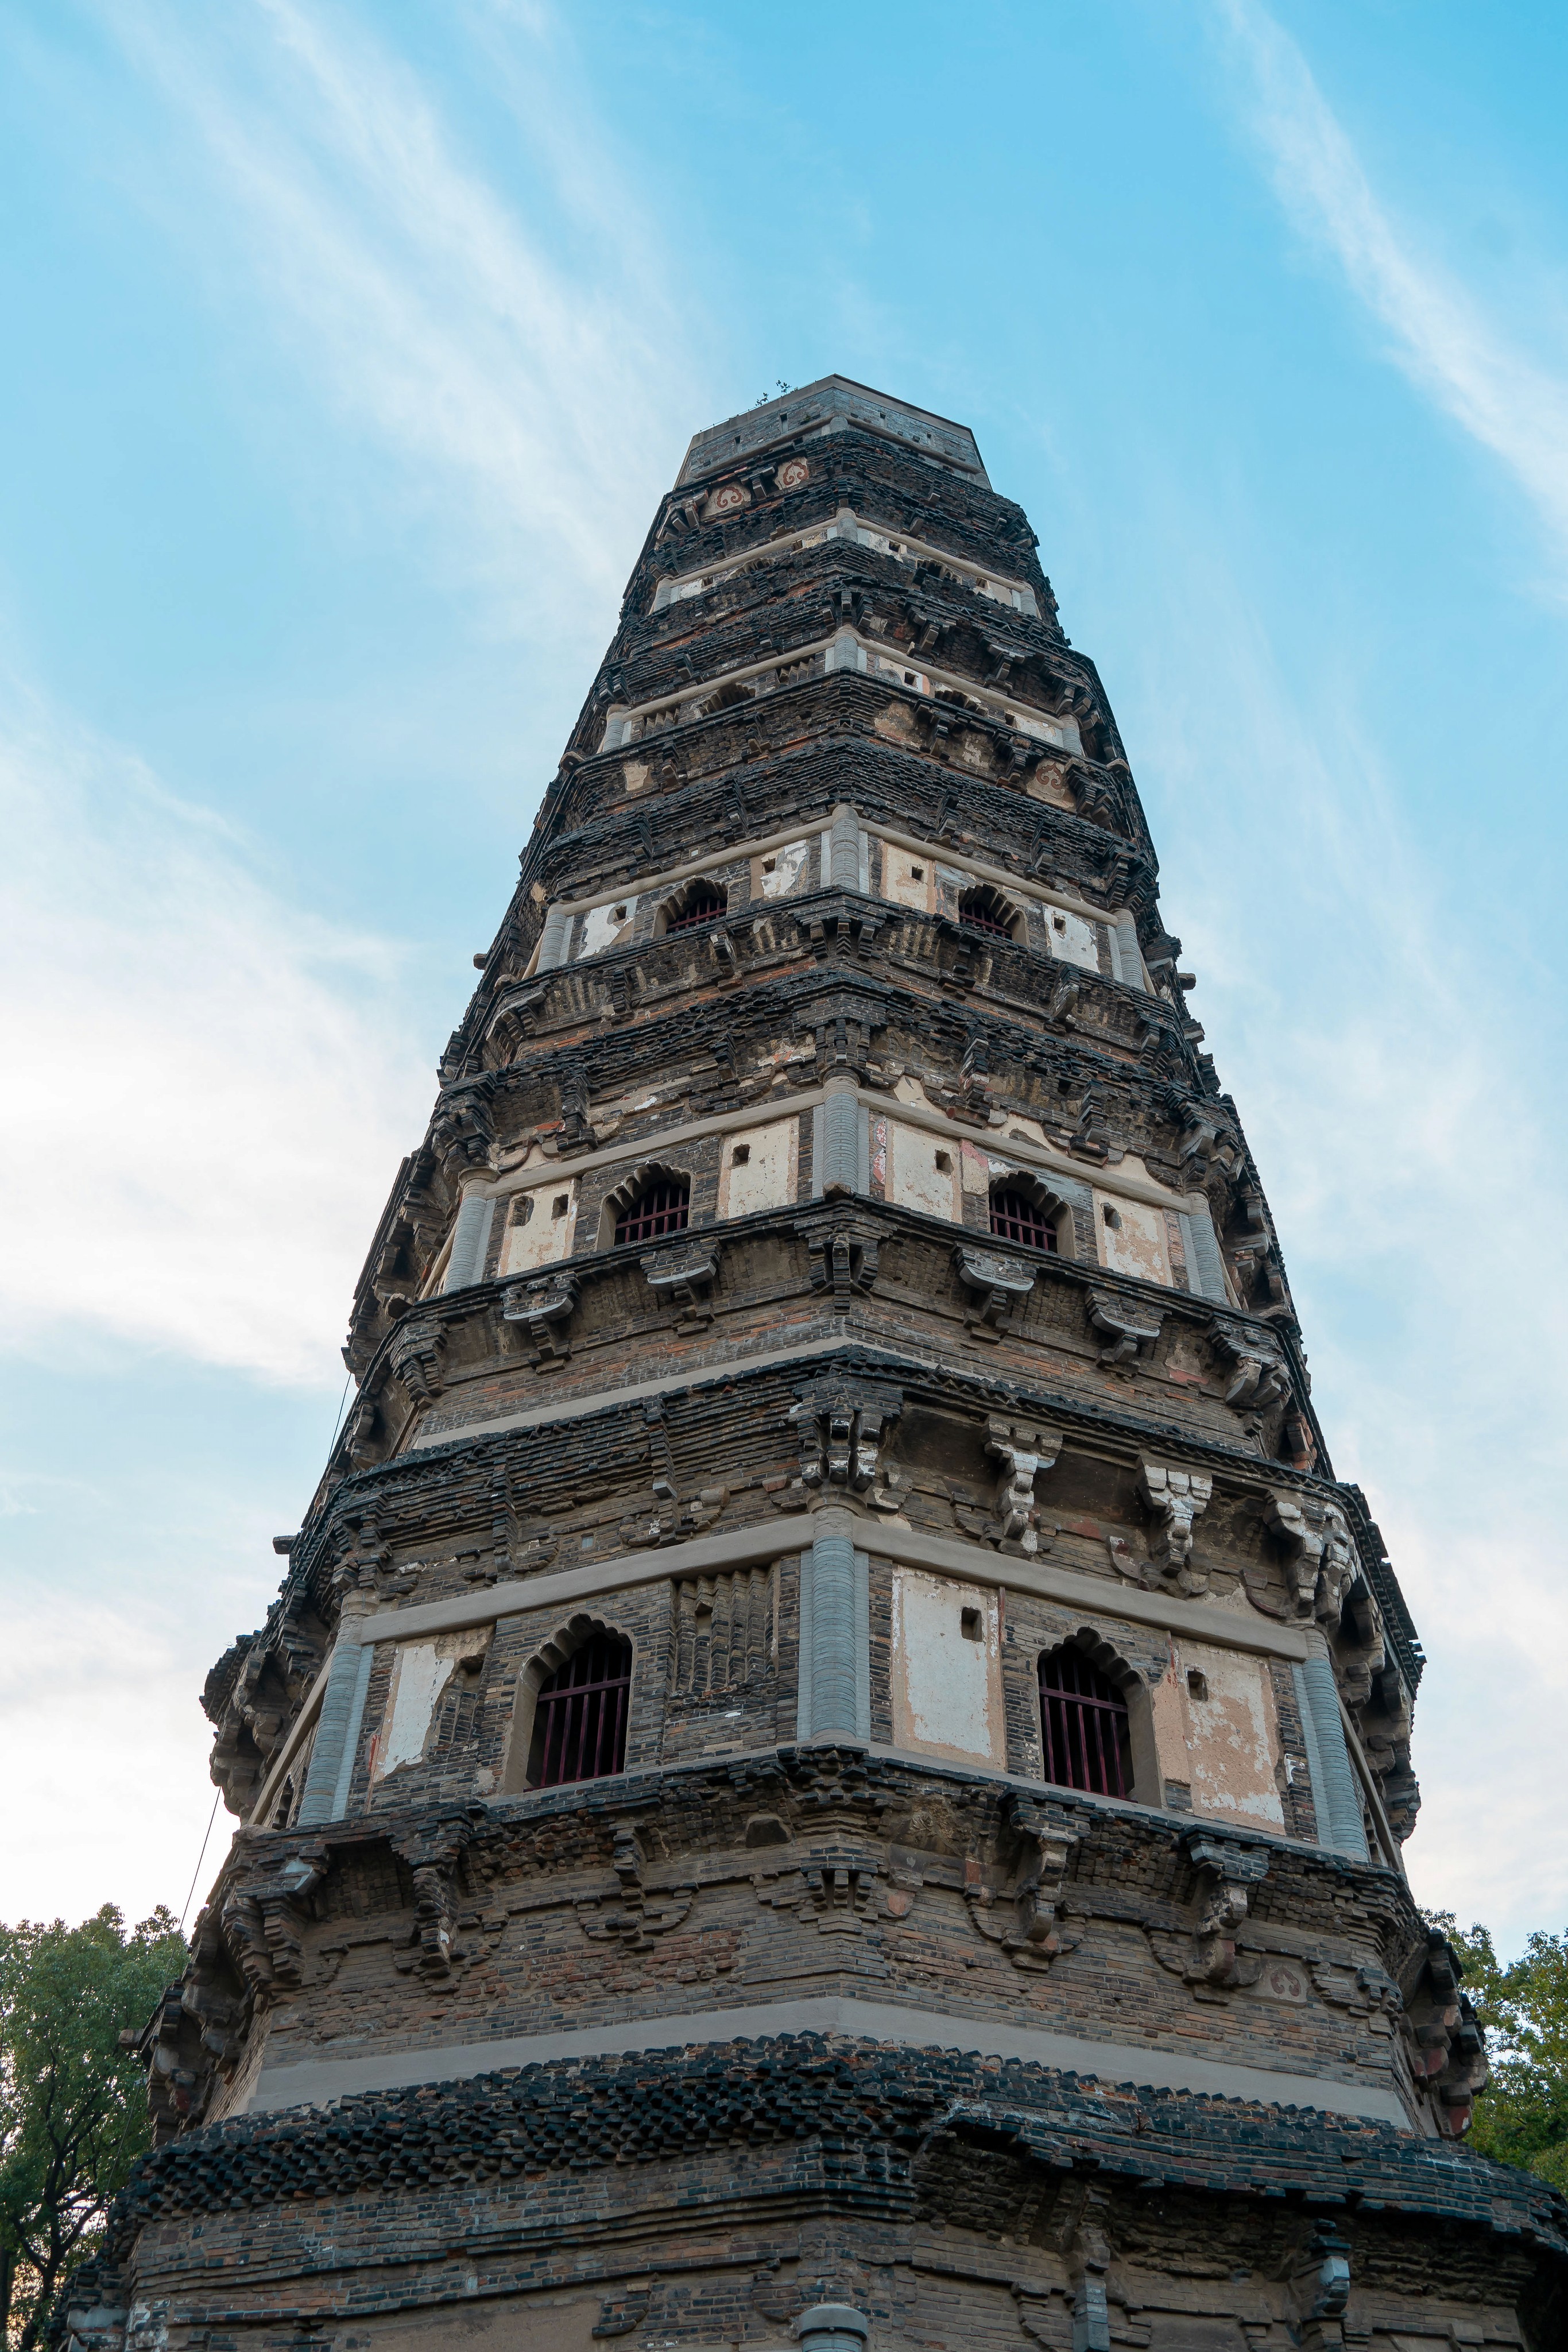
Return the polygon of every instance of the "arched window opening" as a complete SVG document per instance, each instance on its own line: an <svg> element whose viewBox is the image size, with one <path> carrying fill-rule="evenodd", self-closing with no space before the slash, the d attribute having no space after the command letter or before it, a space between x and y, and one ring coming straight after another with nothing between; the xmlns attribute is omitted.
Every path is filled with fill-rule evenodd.
<svg viewBox="0 0 1568 2352"><path fill-rule="evenodd" d="M666 935L691 930L706 925L719 919L727 911L727 898L710 885L703 885L693 890L677 907L672 908L666 916L664 929Z"/></svg>
<svg viewBox="0 0 1568 2352"><path fill-rule="evenodd" d="M1045 1779L1052 1784L1119 1798L1131 1795L1133 1773L1129 1709L1121 1693L1073 1644L1066 1644L1041 1656L1039 1668Z"/></svg>
<svg viewBox="0 0 1568 2352"><path fill-rule="evenodd" d="M650 1179L617 1213L613 1236L615 1244L647 1242L685 1229L688 1222L690 1189L686 1180L660 1174Z"/></svg>
<svg viewBox="0 0 1568 2352"><path fill-rule="evenodd" d="M967 927L998 937L1011 939L1015 934L1017 916L998 892L987 887L967 891L960 899L958 911L960 922Z"/></svg>
<svg viewBox="0 0 1568 2352"><path fill-rule="evenodd" d="M540 1789L591 1780L623 1770L632 1661L631 1643L615 1633L600 1631L539 1685L536 1703L528 1777L528 1786Z"/></svg>
<svg viewBox="0 0 1568 2352"><path fill-rule="evenodd" d="M995 1237L1054 1253L1060 1247L1056 1228L1044 1206L1027 1192L1015 1187L998 1187L990 1194L990 1231Z"/></svg>

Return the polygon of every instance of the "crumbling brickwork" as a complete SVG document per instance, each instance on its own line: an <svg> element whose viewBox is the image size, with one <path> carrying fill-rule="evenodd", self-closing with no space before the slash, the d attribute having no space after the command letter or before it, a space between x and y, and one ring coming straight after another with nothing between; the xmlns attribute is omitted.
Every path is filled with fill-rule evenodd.
<svg viewBox="0 0 1568 2352"><path fill-rule="evenodd" d="M1568 2211L1542 2186L1472 2159L1461 2141L1486 2060L1453 1957L1415 1910L1398 1855L1417 1808L1409 1738L1423 1657L1378 1528L1328 1458L1276 1233L1233 1104L1202 1048L1130 768L1098 672L1066 639L1024 515L993 491L967 430L833 377L698 436L651 530L472 1000L445 1052L428 1134L401 1168L355 1294L347 1353L357 1391L266 1621L208 1678L214 1775L241 1825L146 2044L160 2146L129 2188L69 2323L82 2347L413 2346L447 2336L519 2347L872 2346L1551 2345L1561 2339Z"/></svg>

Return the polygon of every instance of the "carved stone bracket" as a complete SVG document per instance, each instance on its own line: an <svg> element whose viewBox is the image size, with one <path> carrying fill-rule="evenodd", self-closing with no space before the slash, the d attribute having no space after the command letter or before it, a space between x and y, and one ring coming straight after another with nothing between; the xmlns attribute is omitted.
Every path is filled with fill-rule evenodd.
<svg viewBox="0 0 1568 2352"><path fill-rule="evenodd" d="M848 1312L854 1293L868 1294L873 1290L878 1277L881 1229L868 1221L841 1217L831 1219L820 1217L797 1223L795 1230L808 1244L810 1281L814 1291L831 1291L838 1312Z"/></svg>
<svg viewBox="0 0 1568 2352"><path fill-rule="evenodd" d="M570 1272L558 1271L508 1285L502 1297L502 1316L507 1322L526 1324L532 1345L532 1362L537 1370L547 1370L567 1361L570 1349L558 1335L558 1328L565 1325L578 1306L579 1293L576 1278Z"/></svg>
<svg viewBox="0 0 1568 2352"><path fill-rule="evenodd" d="M1228 1405L1244 1412L1258 1412L1290 1394L1290 1377L1276 1342L1231 1318L1216 1314L1209 1327L1209 1336L1230 1371L1225 1400Z"/></svg>
<svg viewBox="0 0 1568 2352"><path fill-rule="evenodd" d="M618 1890L608 1905L600 1897L584 1898L576 1905L577 1920L584 1934L594 1941L610 1941L629 1951L647 1950L655 1939L682 1923L689 1913L695 1894L695 1882L685 1882L661 1896L652 1895L643 1884L641 1852L634 1831L625 1827L616 1833L612 1866L618 1881Z"/></svg>
<svg viewBox="0 0 1568 2352"><path fill-rule="evenodd" d="M280 1993L297 1990L301 1980L304 1934L309 1917L308 1898L325 1874L325 1847L287 1856L274 1871L242 1881L229 1891L220 1911L219 1928L232 1958L260 2007L268 2005Z"/></svg>
<svg viewBox="0 0 1568 2352"><path fill-rule="evenodd" d="M1035 1491L1036 1479L1053 1467L1061 1450L1062 1433L1052 1428L992 1417L988 1423L987 1452L999 1465L993 1538L1002 1549L1030 1557L1041 1549L1039 1509Z"/></svg>
<svg viewBox="0 0 1568 2352"><path fill-rule="evenodd" d="M460 1832L393 1843L393 1851L410 1870L413 1894L413 1927L404 1954L394 1954L394 1965L401 1971L418 1970L434 1988L451 1989L459 1966L477 1959L484 1941L493 1941L504 1925L504 1914L482 1920L471 1912L459 1923L463 1838ZM485 1929L479 1943L459 1939L459 1924Z"/></svg>
<svg viewBox="0 0 1568 2352"><path fill-rule="evenodd" d="M954 1252L954 1262L961 1280L977 1302L967 1319L969 1328L979 1336L993 1339L1014 1307L1020 1306L1036 1286L1037 1271L1023 1260L962 1244Z"/></svg>
<svg viewBox="0 0 1568 2352"><path fill-rule="evenodd" d="M472 1171L493 1172L495 1142L490 1108L490 1083L487 1078L452 1086L444 1090L432 1122L430 1141L449 1180Z"/></svg>
<svg viewBox="0 0 1568 2352"><path fill-rule="evenodd" d="M1460 1989L1460 1969L1450 1946L1438 1929L1432 1928L1404 1969L1401 1985L1405 2011L1401 2023L1406 2058L1416 2084L1430 2099L1438 2129L1446 2137L1459 2138L1470 2128L1473 2098L1489 2078L1485 2037L1471 2004Z"/></svg>
<svg viewBox="0 0 1568 2352"><path fill-rule="evenodd" d="M1015 1795L1008 1801L1005 1819L1022 1846L1022 1853L1011 1887L1000 1895L985 1885L978 1864L966 1864L965 1896L977 1931L1004 1949L1013 1966L1026 1971L1044 1971L1063 1951L1072 1948L1082 1938L1060 1924L1063 1882L1080 1832L1059 1809Z"/></svg>
<svg viewBox="0 0 1568 2352"><path fill-rule="evenodd" d="M682 1502L668 1480L655 1481L655 1493L662 1506L656 1514L647 1517L635 1517L620 1523L620 1538L629 1549L660 1548L692 1539L717 1521L729 1498L729 1489L722 1484L702 1488L694 1498Z"/></svg>
<svg viewBox="0 0 1568 2352"><path fill-rule="evenodd" d="M1270 1848L1203 1826L1187 1830L1182 1842L1199 1877L1200 1906L1190 1963L1183 1971L1188 1981L1228 1990L1242 1989L1259 1981L1264 1964L1260 1955L1240 1960L1237 1951L1237 1937L1249 1913L1249 1891L1268 1874Z"/></svg>
<svg viewBox="0 0 1568 2352"><path fill-rule="evenodd" d="M1207 1590L1207 1572L1193 1562L1194 1523L1212 1498L1213 1482L1207 1475L1145 1456L1140 1458L1137 1493L1157 1521L1157 1533L1150 1553L1149 1566L1184 1593L1194 1594Z"/></svg>
<svg viewBox="0 0 1568 2352"><path fill-rule="evenodd" d="M1333 1629L1339 1626L1346 1594L1355 1578L1358 1564L1349 1527L1341 1510L1324 1496L1275 1488L1270 1493L1265 1518L1286 1544L1297 1616L1314 1616Z"/></svg>
<svg viewBox="0 0 1568 2352"><path fill-rule="evenodd" d="M409 1318L397 1328L389 1353L390 1368L415 1402L431 1402L439 1397L442 1388L441 1360L446 1339L444 1326L434 1317L421 1316Z"/></svg>
<svg viewBox="0 0 1568 2352"><path fill-rule="evenodd" d="M646 1280L656 1295L672 1299L679 1310L675 1328L684 1332L699 1329L712 1320L711 1295L718 1269L718 1248L714 1242L694 1242L673 1250L653 1252L642 1256L639 1262Z"/></svg>
<svg viewBox="0 0 1568 2352"><path fill-rule="evenodd" d="M1091 1326L1106 1336L1110 1343L1100 1350L1100 1363L1108 1367L1126 1365L1147 1360L1140 1351L1152 1350L1163 1326L1164 1309L1113 1293L1093 1289L1087 1294Z"/></svg>
<svg viewBox="0 0 1568 2352"><path fill-rule="evenodd" d="M902 1391L882 1382L849 1380L810 1388L790 1412L800 1439L800 1475L789 1499L801 1508L814 1496L836 1488L859 1496L873 1508L895 1511L900 1498L892 1491L897 1475L880 1464L880 1448L889 1427L902 1411Z"/></svg>

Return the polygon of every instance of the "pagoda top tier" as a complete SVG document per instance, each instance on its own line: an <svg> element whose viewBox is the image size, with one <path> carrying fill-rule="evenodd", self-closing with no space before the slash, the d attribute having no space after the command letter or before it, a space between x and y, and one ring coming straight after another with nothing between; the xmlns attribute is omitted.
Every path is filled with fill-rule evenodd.
<svg viewBox="0 0 1568 2352"><path fill-rule="evenodd" d="M693 436L675 485L682 488L739 461L751 460L790 442L813 439L851 427L882 436L899 447L938 462L990 488L973 434L965 426L834 373L718 423Z"/></svg>

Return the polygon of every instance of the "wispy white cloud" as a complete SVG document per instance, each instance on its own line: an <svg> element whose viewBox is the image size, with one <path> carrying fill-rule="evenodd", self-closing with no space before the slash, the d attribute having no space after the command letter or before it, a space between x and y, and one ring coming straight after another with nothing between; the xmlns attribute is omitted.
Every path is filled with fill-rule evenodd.
<svg viewBox="0 0 1568 2352"><path fill-rule="evenodd" d="M1568 1912L1568 1860L1555 1830L1556 1777L1550 1768L1568 1694L1568 1594L1559 1501L1568 1402L1568 1263L1552 1237L1568 1230L1568 1134L1556 1106L1542 1100L1508 923L1429 866L1406 812L1411 802L1357 714L1354 688L1326 676L1304 703L1280 672L1249 597L1195 511L1166 516L1170 604L1151 643L1145 714L1124 712L1155 753L1146 764L1168 908L1201 980L1196 1000L1223 1081L1232 1085L1281 1236L1337 1474L1365 1486L1431 1659L1417 1710L1416 1763L1426 1804L1406 1859L1421 1899L1490 1919L1508 1946ZM1463 938L1484 940L1490 953L1454 955Z"/></svg>
<svg viewBox="0 0 1568 2352"><path fill-rule="evenodd" d="M1354 292L1392 337L1392 353L1415 383L1469 434L1504 463L1555 537L1568 547L1568 382L1531 359L1467 289L1401 233L1374 191L1354 145L1325 100L1301 50L1257 0L1217 0L1217 13L1246 79L1246 113L1270 163L1279 199L1299 231L1336 257Z"/></svg>
<svg viewBox="0 0 1568 2352"><path fill-rule="evenodd" d="M291 0L269 0L200 20L153 0L108 9L104 23L171 107L183 149L179 168L204 190L205 203L165 210L172 229L206 254L214 284L238 283L343 415L404 468L407 489L427 510L445 501L493 584L531 619L590 603L598 614L623 580L641 527L706 405L689 358L695 335L634 190L610 205L619 169L570 71L566 37L551 9L484 9L470 18L487 43L521 148L513 159L530 194L509 196L455 146L426 84L359 19Z"/></svg>
<svg viewBox="0 0 1568 2352"><path fill-rule="evenodd" d="M0 1169L0 1213L15 1241L0 1261L0 1297L10 1345L55 1360L97 1335L297 1382L331 1381L351 1285L402 1150L422 1130L434 1085L398 1001L394 950L309 919L259 878L244 846L212 815L172 799L138 760L55 714L39 698L14 687L0 692L0 824L8 845L0 887L0 992L7 1006L0 1064L10 1134Z"/></svg>

